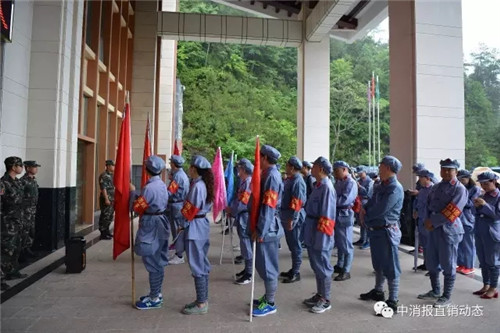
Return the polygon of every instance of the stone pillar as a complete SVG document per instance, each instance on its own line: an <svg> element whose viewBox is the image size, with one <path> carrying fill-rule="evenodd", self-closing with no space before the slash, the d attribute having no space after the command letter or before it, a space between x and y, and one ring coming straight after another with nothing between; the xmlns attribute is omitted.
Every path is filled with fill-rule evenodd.
<svg viewBox="0 0 500 333"><path fill-rule="evenodd" d="M329 144L330 140L330 111L330 49L329 36L327 36L320 42L308 42L304 40L298 51L298 66L297 71L298 77L297 104L297 156L308 161L314 161L317 157L322 156L330 158Z"/></svg>
<svg viewBox="0 0 500 333"><path fill-rule="evenodd" d="M389 1L390 86L390 108L391 126L390 147L391 153L399 158L403 164L400 179L405 187L413 187L415 182L411 167L416 162L423 162L427 168L439 175L439 160L449 157L458 160L463 166L465 158L464 95L461 8L461 0L454 0L439 2L430 2L422 0L412 1Z"/></svg>
<svg viewBox="0 0 500 333"><path fill-rule="evenodd" d="M78 1L36 1L33 10L31 54L29 71L30 75L26 145L26 159L35 160L42 165L37 176L40 187L39 200L36 221L36 233L35 246L43 248L58 248L64 245L64 241L74 229L76 219L75 212L77 144L78 136L78 121L83 13L83 3Z"/></svg>
<svg viewBox="0 0 500 333"><path fill-rule="evenodd" d="M175 101L176 72L177 50L177 41L162 38L159 65L159 85L157 131L156 130L157 140L157 144L155 147L155 153L169 157L173 151L174 129L173 121ZM177 0L162 0L162 11L176 12L178 8Z"/></svg>
<svg viewBox="0 0 500 333"><path fill-rule="evenodd" d="M156 68L157 44L157 21L158 1L136 1L135 14L135 22L132 81L131 100L131 112L132 152L132 162L134 166L134 175L140 174L141 170L139 170L142 165L143 149L147 115L151 116L152 133L154 133L155 123L158 119L155 119L156 91L156 76L157 72ZM153 143L157 138L152 135Z"/></svg>

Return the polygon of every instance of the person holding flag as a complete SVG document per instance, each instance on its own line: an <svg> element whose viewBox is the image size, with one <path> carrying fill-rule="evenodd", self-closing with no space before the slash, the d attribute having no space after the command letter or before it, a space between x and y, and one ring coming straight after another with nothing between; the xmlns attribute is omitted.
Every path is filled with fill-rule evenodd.
<svg viewBox="0 0 500 333"><path fill-rule="evenodd" d="M171 181L168 187L169 197L168 207L167 210L171 228L172 236L174 241L173 245L175 250L169 258L169 264L180 264L184 263L183 252L184 254L184 237L178 236L187 226L187 222L181 212L185 200L189 190L189 179L182 167L185 161L180 155L173 155L170 157L171 177Z"/></svg>
<svg viewBox="0 0 500 333"><path fill-rule="evenodd" d="M302 225L305 219L305 212L303 208L307 199L307 189L306 184L300 172L302 168L302 162L296 156L292 156L288 161L285 168L286 168L287 179L285 179L282 205L281 210L281 221L284 229L286 241L291 253L292 263L292 268L287 272L283 272L279 275L284 278L282 283L292 283L300 280L300 268L302 261L302 250L300 232L301 234Z"/></svg>
<svg viewBox="0 0 500 333"><path fill-rule="evenodd" d="M210 264L208 258L210 225L206 215L212 207L214 199L214 175L211 168L211 165L205 157L198 155L193 156L189 170L189 174L192 180L189 192L185 200L181 213L189 224L185 231L184 239L185 241L185 247L191 271L194 278L196 293L196 300L186 305L182 311L186 315L197 314L206 314L208 311L208 283L210 268Z"/></svg>
<svg viewBox="0 0 500 333"><path fill-rule="evenodd" d="M135 254L141 256L146 269L149 273L150 292L147 296L142 296L136 303L136 308L140 310L145 310L155 308L161 308L163 301L161 290L164 277L164 268L168 263L167 257L168 249L168 241L170 233L168 221L165 214L168 200L168 192L166 186L159 176L162 171L165 167L165 163L160 157L153 155L148 158L145 163L146 169L149 175L149 179L141 191L141 195L134 201L133 210L140 215L139 226L135 242Z"/></svg>
<svg viewBox="0 0 500 333"><path fill-rule="evenodd" d="M249 228L249 212L248 205L251 193L250 185L254 168L253 164L247 158L243 158L237 163L238 169L238 175L240 179L240 184L238 188L237 195L231 203L230 207L227 208L227 212L235 219L235 223L240 241L241 254L244 259L245 267L242 271L236 274L238 278L235 282L236 284L243 285L251 282L253 272L252 269L252 260L253 256Z"/></svg>
<svg viewBox="0 0 500 333"><path fill-rule="evenodd" d="M311 267L314 272L316 279L317 291L315 295L310 298L302 302L309 307L311 312L316 313L322 313L331 308L330 300L331 280L332 280L333 268L330 262L331 255L334 245L334 235L336 208L336 192L328 176L333 172L331 163L325 157L320 157L313 163L312 174L316 180L316 184L306 204L305 210L306 214L304 233L304 241L307 248Z"/></svg>
<svg viewBox="0 0 500 333"><path fill-rule="evenodd" d="M283 190L283 184L280 173L277 168L276 164L281 155L277 149L269 145L263 145L260 151L260 168L262 173L261 177L259 212L257 223L252 232L252 241L256 241L256 251L255 253L256 269L265 284L265 295L256 301L257 307L253 310L252 315L259 317L269 315L277 312L277 308L275 302L275 295L277 290L279 269L278 250L280 239L284 234L279 215Z"/></svg>

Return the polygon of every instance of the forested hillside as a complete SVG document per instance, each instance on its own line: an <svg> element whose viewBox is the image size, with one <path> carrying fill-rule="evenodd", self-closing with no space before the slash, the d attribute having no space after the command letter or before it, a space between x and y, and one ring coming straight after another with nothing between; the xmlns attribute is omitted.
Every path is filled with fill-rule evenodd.
<svg viewBox="0 0 500 333"><path fill-rule="evenodd" d="M228 156L233 149L239 157L252 157L255 135L260 134L262 142L277 146L285 159L296 153L296 138L297 76L296 72L297 50L293 48L261 47L257 46L210 43L178 42L178 75L186 89L184 93L184 133L183 142L186 155L200 153L212 158L218 145L222 147L224 156ZM389 68L388 45L368 37L355 43L347 44L332 39L330 57L331 102L330 106L331 118L330 159L343 159L354 165L368 163L367 102L367 83L370 79L373 71L379 76L380 84L381 148L383 154L389 152ZM480 165L499 165L500 158L500 55L484 47L474 55L465 77L466 137L466 163L468 168ZM241 15L236 10L207 1L193 1L181 0L181 11Z"/></svg>

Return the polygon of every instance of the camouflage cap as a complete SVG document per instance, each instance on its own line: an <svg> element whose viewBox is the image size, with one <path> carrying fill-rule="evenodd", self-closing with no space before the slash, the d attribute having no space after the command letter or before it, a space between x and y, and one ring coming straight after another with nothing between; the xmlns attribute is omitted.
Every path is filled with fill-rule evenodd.
<svg viewBox="0 0 500 333"><path fill-rule="evenodd" d="M21 166L23 165L22 159L16 156L9 156L11 157L7 157L4 161L4 163L7 169L8 169L11 167L16 165Z"/></svg>
<svg viewBox="0 0 500 333"><path fill-rule="evenodd" d="M110 160L106 160L105 165L108 166L110 165L113 166L115 165L115 162L113 160L109 159Z"/></svg>
<svg viewBox="0 0 500 333"><path fill-rule="evenodd" d="M40 167L42 166L35 161L33 160L27 160L29 161L24 161L24 165L27 167Z"/></svg>

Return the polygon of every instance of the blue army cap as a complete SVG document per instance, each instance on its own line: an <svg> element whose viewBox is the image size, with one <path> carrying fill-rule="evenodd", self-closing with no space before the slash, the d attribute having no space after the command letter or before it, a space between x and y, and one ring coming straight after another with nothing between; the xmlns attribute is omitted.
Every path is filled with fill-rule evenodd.
<svg viewBox="0 0 500 333"><path fill-rule="evenodd" d="M416 173L418 177L426 177L430 179L432 179L434 176L434 174L425 168L420 170Z"/></svg>
<svg viewBox="0 0 500 333"><path fill-rule="evenodd" d="M320 156L315 160L313 164L317 164L322 168L324 169L327 174L331 174L333 170L332 165L325 157Z"/></svg>
<svg viewBox="0 0 500 333"><path fill-rule="evenodd" d="M391 169L392 172L397 173L401 170L402 166L402 164L396 157L389 155L388 155L384 157L380 163L381 164L383 164L387 166Z"/></svg>
<svg viewBox="0 0 500 333"><path fill-rule="evenodd" d="M26 167L40 167L42 166L35 161L33 160L28 160L23 162Z"/></svg>
<svg viewBox="0 0 500 333"><path fill-rule="evenodd" d="M440 162L440 166L443 168L450 168L459 169L460 165L458 161L456 159L454 160L450 160L452 159L448 158L444 160L441 160Z"/></svg>
<svg viewBox="0 0 500 333"><path fill-rule="evenodd" d="M177 155L171 155L170 160L176 167L182 167L185 161L181 156Z"/></svg>
<svg viewBox="0 0 500 333"><path fill-rule="evenodd" d="M307 168L310 169L312 168L312 164L309 162L304 160L302 163L302 166Z"/></svg>
<svg viewBox="0 0 500 333"><path fill-rule="evenodd" d="M211 165L209 161L204 157L200 155L197 155L193 156L191 161L191 165L196 167L200 169L210 169L211 167Z"/></svg>
<svg viewBox="0 0 500 333"><path fill-rule="evenodd" d="M459 170L457 174L457 178L471 178L471 174L468 170L462 169L460 170Z"/></svg>
<svg viewBox="0 0 500 333"><path fill-rule="evenodd" d="M148 158L145 163L146 169L150 171L151 173L156 175L161 173L161 172L165 167L165 162L159 156L153 155L149 157Z"/></svg>
<svg viewBox="0 0 500 333"><path fill-rule="evenodd" d="M356 173L367 172L367 167L363 165L360 165L356 167L355 170Z"/></svg>
<svg viewBox="0 0 500 333"><path fill-rule="evenodd" d="M350 169L350 168L349 164L344 161L340 161L342 160L334 162L333 167L334 169L339 168L345 168Z"/></svg>
<svg viewBox="0 0 500 333"><path fill-rule="evenodd" d="M370 172L366 175L372 179L376 178L378 177L378 173L376 172Z"/></svg>
<svg viewBox="0 0 500 333"><path fill-rule="evenodd" d="M264 155L274 160L278 160L281 156L280 152L275 148L269 145L263 145L260 150L260 154Z"/></svg>
<svg viewBox="0 0 500 333"><path fill-rule="evenodd" d="M238 166L244 169L247 174L252 174L253 172L254 167L252 163L247 159L245 158L243 158L239 160L237 164Z"/></svg>
<svg viewBox="0 0 500 333"><path fill-rule="evenodd" d="M425 165L422 163L416 163L416 164L412 166L413 173L418 173L420 171L425 169Z"/></svg>
<svg viewBox="0 0 500 333"><path fill-rule="evenodd" d="M105 161L105 165L107 166L111 165L114 166L115 164L115 162L113 160L109 159Z"/></svg>
<svg viewBox="0 0 500 333"><path fill-rule="evenodd" d="M493 180L494 181L498 179L499 177L495 173L490 171L486 171L478 175L478 181L481 183L491 181Z"/></svg>
<svg viewBox="0 0 500 333"><path fill-rule="evenodd" d="M292 166L296 169L300 170L301 168L302 170L302 163L298 157L294 156L291 156L287 163Z"/></svg>

